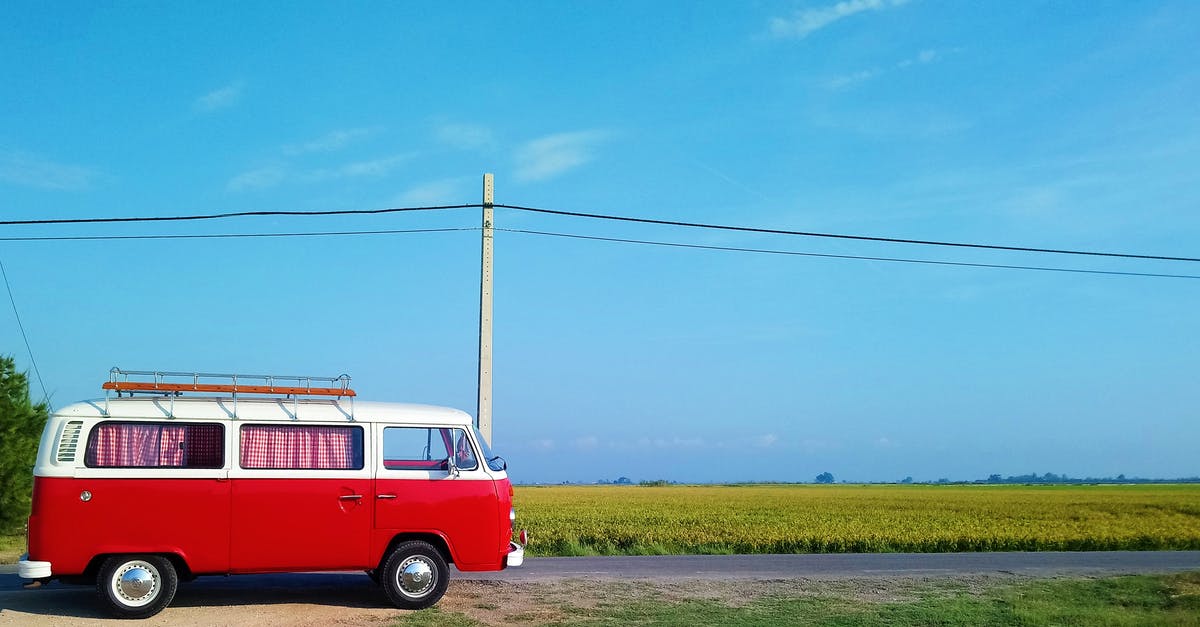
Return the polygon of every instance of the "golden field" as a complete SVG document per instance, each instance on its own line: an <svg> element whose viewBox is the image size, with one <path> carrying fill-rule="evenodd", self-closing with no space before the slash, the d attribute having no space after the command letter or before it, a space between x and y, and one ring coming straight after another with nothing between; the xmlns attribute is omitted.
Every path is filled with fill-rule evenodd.
<svg viewBox="0 0 1200 627"><path fill-rule="evenodd" d="M530 530L530 555L859 552L900 552L1200 549L1200 484L1170 485L982 485L960 486L916 485L517 486L516 491L517 527Z"/></svg>

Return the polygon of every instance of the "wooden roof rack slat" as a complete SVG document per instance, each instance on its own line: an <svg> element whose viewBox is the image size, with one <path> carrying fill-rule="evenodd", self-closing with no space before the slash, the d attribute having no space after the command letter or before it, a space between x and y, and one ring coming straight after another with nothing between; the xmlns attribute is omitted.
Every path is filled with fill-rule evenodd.
<svg viewBox="0 0 1200 627"><path fill-rule="evenodd" d="M357 393L349 387L350 377L344 374L336 377L222 374L153 371L127 371L114 367L110 372L109 380L101 385L103 390L117 392L118 396L123 392L159 393L177 395L189 392L204 393L227 393L235 396L239 394L298 396L355 397ZM200 381L203 379L221 381L216 383ZM130 380L132 376L144 380ZM190 378L190 382L177 380ZM276 385L280 380L286 385Z"/></svg>

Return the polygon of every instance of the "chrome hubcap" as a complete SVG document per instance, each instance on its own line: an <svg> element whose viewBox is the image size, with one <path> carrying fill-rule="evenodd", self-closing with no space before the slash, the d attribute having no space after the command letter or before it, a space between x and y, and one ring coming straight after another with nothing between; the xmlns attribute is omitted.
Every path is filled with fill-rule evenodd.
<svg viewBox="0 0 1200 627"><path fill-rule="evenodd" d="M140 605L147 603L154 597L157 587L157 574L151 566L142 562L131 562L126 564L119 570L114 578L113 589L127 604Z"/></svg>
<svg viewBox="0 0 1200 627"><path fill-rule="evenodd" d="M436 581L432 567L426 559L420 556L413 556L406 559L400 566L397 575L400 590L407 596L414 597L419 597L429 592L434 586Z"/></svg>

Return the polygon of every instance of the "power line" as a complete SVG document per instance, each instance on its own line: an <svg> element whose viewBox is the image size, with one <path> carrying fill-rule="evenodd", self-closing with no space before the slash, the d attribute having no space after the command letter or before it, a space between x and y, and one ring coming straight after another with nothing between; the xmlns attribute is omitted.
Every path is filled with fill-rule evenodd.
<svg viewBox="0 0 1200 627"><path fill-rule="evenodd" d="M47 236L25 237L0 237L0 241L21 242L64 241L148 240L210 239L265 238L290 237L345 236L426 233L469 231L478 231L481 227L406 229L306 232L254 233L198 234L173 234L110 236Z"/></svg>
<svg viewBox="0 0 1200 627"><path fill-rule="evenodd" d="M1169 274L1077 269L1053 267L976 263L849 255L734 247L718 246L606 237L516 229L495 228L499 231L544 236L610 242L710 250L840 259L848 259L949 266L1022 270L1089 274L1183 279L1200 279L1200 275Z"/></svg>
<svg viewBox="0 0 1200 627"><path fill-rule="evenodd" d="M1200 258L1059 249L984 244L840 234L750 227L676 221L547 209L512 205L496 204L494 207L546 214L636 223L756 233L865 241L953 247L1009 251L1125 258L1174 261L1200 262Z"/></svg>
<svg viewBox="0 0 1200 627"><path fill-rule="evenodd" d="M42 225L65 224L106 223L192 221L262 216L324 216L347 215L373 215L406 212L427 211L482 207L478 204L453 205L390 208L367 210L327 210L305 211L255 211L167 216L116 217L102 218L68 218L0 221L0 225Z"/></svg>
<svg viewBox="0 0 1200 627"><path fill-rule="evenodd" d="M829 233L654 219L549 209L496 203L494 207L544 214L635 223L767 234L877 242L1023 252L1169 261L1200 262L1200 258L1188 257L1016 246ZM300 217L349 215L375 215L395 213L473 208L482 208L481 203L392 208L365 210L269 211L230 212L214 214L101 218L72 218L0 221L0 226L181 221L193 221L258 216L287 216ZM30 241L18 239L1 238L11 241Z"/></svg>
<svg viewBox="0 0 1200 627"><path fill-rule="evenodd" d="M1093 270L1032 266L924 260L886 257L832 254L752 248L693 244L621 238L615 238L530 230L497 228L498 231L586 240L663 246L668 247L781 255L863 260L953 266L1027 270L1143 277L1200 279L1200 275L1192 275ZM480 231L480 227L459 227L455 228L369 230L307 232L196 234L165 234L149 235L0 237L0 241L23 242L64 241L99 241L266 238L377 235Z"/></svg>
<svg viewBox="0 0 1200 627"><path fill-rule="evenodd" d="M46 403L50 400L39 370L29 341L19 314L3 262L0 259L0 274L3 278L13 311L19 330L29 354L32 365L39 384L43 392L43 402Z"/></svg>

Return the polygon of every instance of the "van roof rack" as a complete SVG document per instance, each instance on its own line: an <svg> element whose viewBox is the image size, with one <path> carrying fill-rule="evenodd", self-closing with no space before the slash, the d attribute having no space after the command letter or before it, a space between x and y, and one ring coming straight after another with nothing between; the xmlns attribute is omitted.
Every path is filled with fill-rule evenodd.
<svg viewBox="0 0 1200 627"><path fill-rule="evenodd" d="M102 385L102 389L116 392L119 398L123 394L145 393L176 396L186 393L206 393L229 394L235 397L239 394L296 396L356 397L355 391L349 387L350 377L345 374L334 377L228 374L189 372L143 371L122 370L114 366L109 372L109 380Z"/></svg>

